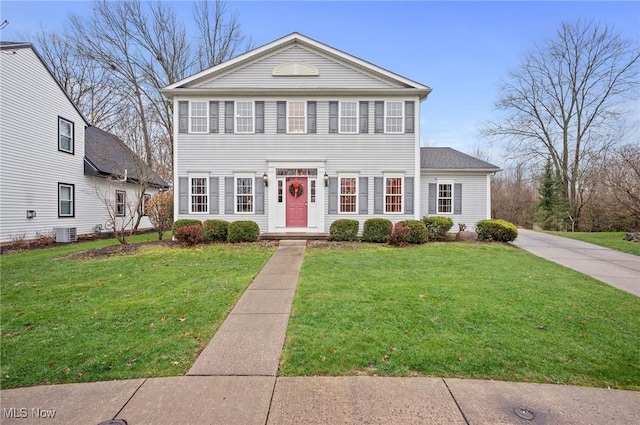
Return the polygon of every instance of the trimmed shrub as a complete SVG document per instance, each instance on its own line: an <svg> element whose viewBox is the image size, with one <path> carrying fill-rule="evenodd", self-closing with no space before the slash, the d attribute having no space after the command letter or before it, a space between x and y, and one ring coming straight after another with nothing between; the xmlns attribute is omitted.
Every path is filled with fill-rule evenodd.
<svg viewBox="0 0 640 425"><path fill-rule="evenodd" d="M409 244L423 244L427 242L428 236L427 228L423 222L419 220L405 220L400 223L410 229L408 240Z"/></svg>
<svg viewBox="0 0 640 425"><path fill-rule="evenodd" d="M393 228L392 222L390 220L382 218L372 218L366 220L364 224L363 231L363 235L362 240L367 242L384 243L388 242Z"/></svg>
<svg viewBox="0 0 640 425"><path fill-rule="evenodd" d="M202 221L201 221L197 219L179 219L174 222L172 226L172 231L174 234L178 228L186 226L197 225L202 226Z"/></svg>
<svg viewBox="0 0 640 425"><path fill-rule="evenodd" d="M495 220L488 219L479 221L476 225L476 230L479 239L487 241L508 242L515 240L518 234L516 226L513 224L504 220Z"/></svg>
<svg viewBox="0 0 640 425"><path fill-rule="evenodd" d="M202 241L202 225L197 224L190 225L180 226L173 232L173 236L180 242L185 246L192 246L196 245Z"/></svg>
<svg viewBox="0 0 640 425"><path fill-rule="evenodd" d="M205 241L216 242L226 242L228 235L228 230L229 222L222 220L213 219L211 220L205 220L202 225L203 229L203 238Z"/></svg>
<svg viewBox="0 0 640 425"><path fill-rule="evenodd" d="M401 222L394 224L389 240L389 244L395 246L401 247L409 245L409 239L411 230L410 227L406 226Z"/></svg>
<svg viewBox="0 0 640 425"><path fill-rule="evenodd" d="M450 217L436 216L432 216L428 217L426 216L422 218L422 220L426 227L428 232L428 239L432 241L443 241L447 239L447 234L453 225L453 221Z"/></svg>
<svg viewBox="0 0 640 425"><path fill-rule="evenodd" d="M228 228L227 234L227 238L228 242L234 243L243 242L254 242L258 241L260 232L259 226L256 222L247 220L242 220L229 223Z"/></svg>
<svg viewBox="0 0 640 425"><path fill-rule="evenodd" d="M357 220L349 219L338 219L332 223L330 227L330 231L329 240L334 241L353 241L357 240L358 231L359 227L359 223Z"/></svg>

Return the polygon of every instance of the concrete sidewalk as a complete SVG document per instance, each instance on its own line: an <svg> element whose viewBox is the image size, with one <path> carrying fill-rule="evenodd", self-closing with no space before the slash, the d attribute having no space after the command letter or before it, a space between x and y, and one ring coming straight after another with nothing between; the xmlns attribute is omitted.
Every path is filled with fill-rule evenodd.
<svg viewBox="0 0 640 425"><path fill-rule="evenodd" d="M126 419L129 425L191 425L372 424L615 424L636 423L640 404L640 392L553 385L439 378L321 377L276 377L290 311L305 247L305 242L281 241L279 248L244 294L186 376L91 383L32 387L0 391L1 424L66 424L91 425L115 419Z"/></svg>
<svg viewBox="0 0 640 425"><path fill-rule="evenodd" d="M513 244L538 256L593 277L603 282L640 297L640 257L580 241L525 229L518 229L518 236Z"/></svg>

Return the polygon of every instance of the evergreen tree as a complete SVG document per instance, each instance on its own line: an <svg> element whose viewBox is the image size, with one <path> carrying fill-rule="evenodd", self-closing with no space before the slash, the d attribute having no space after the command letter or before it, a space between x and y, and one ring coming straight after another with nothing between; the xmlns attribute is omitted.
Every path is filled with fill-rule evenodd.
<svg viewBox="0 0 640 425"><path fill-rule="evenodd" d="M562 179L558 172L554 172L552 164L550 160L548 160L543 173L541 177L540 184L538 191L540 196L540 200L537 207L538 208L537 221L544 230L558 230L562 220L567 217L567 204L563 196Z"/></svg>

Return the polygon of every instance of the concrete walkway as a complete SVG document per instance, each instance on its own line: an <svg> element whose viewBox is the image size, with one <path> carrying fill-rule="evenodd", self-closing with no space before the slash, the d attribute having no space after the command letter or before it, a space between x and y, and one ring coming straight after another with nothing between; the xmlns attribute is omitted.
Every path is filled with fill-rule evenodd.
<svg viewBox="0 0 640 425"><path fill-rule="evenodd" d="M376 424L392 425L417 424L625 424L636 423L640 404L640 392L553 385L439 378L317 377L276 377L290 311L305 247L304 242L281 241L280 246L237 304L186 376L77 384L31 387L0 391L1 409L0 424L65 424L92 425L116 419L126 419L129 425L189 425Z"/></svg>
<svg viewBox="0 0 640 425"><path fill-rule="evenodd" d="M540 232L518 228L518 236L513 244L538 256L593 277L603 282L640 297L640 257L584 242Z"/></svg>

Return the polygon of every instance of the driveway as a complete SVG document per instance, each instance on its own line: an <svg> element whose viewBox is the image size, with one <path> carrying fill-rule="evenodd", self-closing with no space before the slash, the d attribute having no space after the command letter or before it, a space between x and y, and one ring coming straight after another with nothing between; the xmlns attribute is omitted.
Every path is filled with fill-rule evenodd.
<svg viewBox="0 0 640 425"><path fill-rule="evenodd" d="M525 229L518 229L518 236L513 244L538 256L583 273L610 285L640 297L640 257L580 241Z"/></svg>

